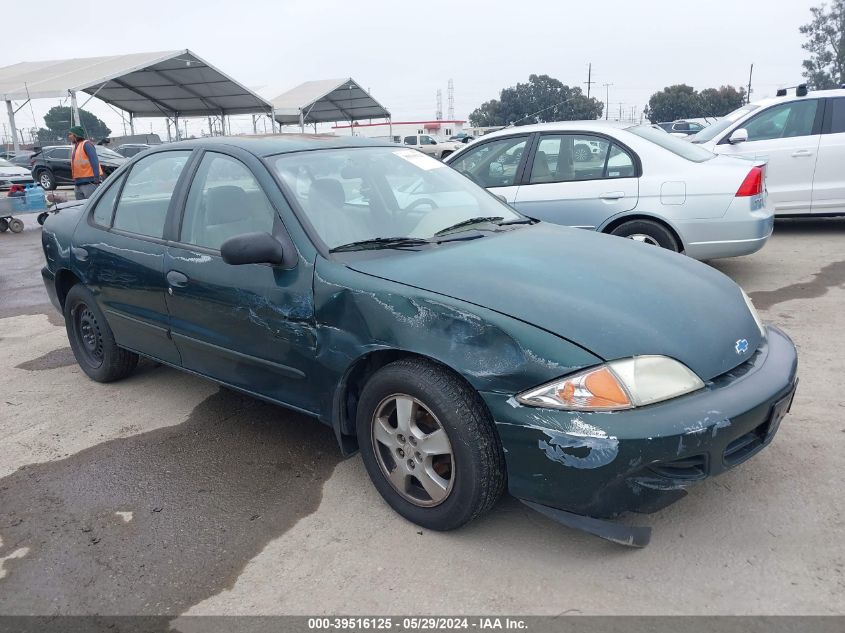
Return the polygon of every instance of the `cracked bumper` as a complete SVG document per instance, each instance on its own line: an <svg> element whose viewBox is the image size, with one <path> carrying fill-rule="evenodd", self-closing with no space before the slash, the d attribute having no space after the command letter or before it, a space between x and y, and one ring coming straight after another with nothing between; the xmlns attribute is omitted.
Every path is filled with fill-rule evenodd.
<svg viewBox="0 0 845 633"><path fill-rule="evenodd" d="M689 484L723 472L745 461L770 443L789 408L796 385L797 355L791 340L779 329L770 326L764 341L751 360L713 380L698 392L651 406L622 412L583 413L524 407L507 394L481 393L494 417L505 452L510 492L519 498L583 515L607 518L629 511L653 512L683 497Z"/></svg>

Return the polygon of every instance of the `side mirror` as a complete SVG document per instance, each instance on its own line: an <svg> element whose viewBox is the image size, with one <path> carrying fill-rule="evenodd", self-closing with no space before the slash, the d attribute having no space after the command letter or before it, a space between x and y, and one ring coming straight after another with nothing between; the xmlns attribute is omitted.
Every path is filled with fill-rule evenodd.
<svg viewBox="0 0 845 633"><path fill-rule="evenodd" d="M240 235L230 238L223 243L220 250L222 258L225 262L232 265L251 264L270 264L277 265L283 263L283 249L281 243L273 236L265 232L255 232Z"/></svg>
<svg viewBox="0 0 845 633"><path fill-rule="evenodd" d="M434 145L438 144L437 143L437 141L433 139L429 139L429 144Z"/></svg>
<svg viewBox="0 0 845 633"><path fill-rule="evenodd" d="M732 144L736 144L748 141L748 134L746 128L739 128L734 131L730 136L728 140Z"/></svg>

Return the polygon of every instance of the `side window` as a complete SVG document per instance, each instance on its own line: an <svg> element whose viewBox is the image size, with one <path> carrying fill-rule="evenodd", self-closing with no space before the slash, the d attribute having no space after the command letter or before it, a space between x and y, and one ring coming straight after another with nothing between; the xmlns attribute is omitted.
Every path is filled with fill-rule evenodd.
<svg viewBox="0 0 845 633"><path fill-rule="evenodd" d="M534 157L529 180L529 184L591 180L611 177L622 177L621 171L607 169L612 161L619 162L621 158L614 158L610 141L602 137L587 135L564 134L542 136ZM625 175L634 176L632 168L626 171ZM622 155L628 157L625 152L617 150ZM628 156L629 166L634 164Z"/></svg>
<svg viewBox="0 0 845 633"><path fill-rule="evenodd" d="M818 105L818 99L808 99L781 104L770 108L759 114L746 123L744 127L748 134L748 141L767 140L811 135Z"/></svg>
<svg viewBox="0 0 845 633"><path fill-rule="evenodd" d="M845 133L845 98L835 98L830 100L831 114L830 133Z"/></svg>
<svg viewBox="0 0 845 633"><path fill-rule="evenodd" d="M404 144L407 145L416 145L417 143L417 137L415 136L406 136L404 139Z"/></svg>
<svg viewBox="0 0 845 633"><path fill-rule="evenodd" d="M125 174L117 180L111 183L106 191L98 201L93 213L93 219L96 224L105 227L110 227L116 199L122 185L125 179Z"/></svg>
<svg viewBox="0 0 845 633"><path fill-rule="evenodd" d="M275 211L251 171L241 162L223 154L208 152L204 156L195 176L188 195L182 224L180 241L217 250L229 238L252 232L272 232L275 215Z"/></svg>
<svg viewBox="0 0 845 633"><path fill-rule="evenodd" d="M434 143L433 139L430 136L426 135L422 135L424 136L420 136L420 144L423 145L433 144Z"/></svg>
<svg viewBox="0 0 845 633"><path fill-rule="evenodd" d="M69 160L71 152L70 148L57 148L49 151L47 158L55 160Z"/></svg>
<svg viewBox="0 0 845 633"><path fill-rule="evenodd" d="M618 178L633 177L637 174L634 162L630 154L615 144L612 144L605 168L603 178Z"/></svg>
<svg viewBox="0 0 845 633"><path fill-rule="evenodd" d="M134 165L128 176L116 208L114 216L113 228L128 231L142 235L159 238L163 237L166 215L174 189L190 155L191 151L168 151L147 156Z"/></svg>
<svg viewBox="0 0 845 633"><path fill-rule="evenodd" d="M514 184L521 158L526 146L528 137L524 136L518 136L491 141L474 147L465 153L457 160L449 164L451 167L468 176L477 183L485 187L493 187L510 186Z"/></svg>

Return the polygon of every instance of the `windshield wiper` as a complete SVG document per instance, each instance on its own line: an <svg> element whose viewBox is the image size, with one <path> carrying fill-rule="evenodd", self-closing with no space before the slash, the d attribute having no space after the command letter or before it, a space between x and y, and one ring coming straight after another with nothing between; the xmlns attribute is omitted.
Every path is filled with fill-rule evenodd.
<svg viewBox="0 0 845 633"><path fill-rule="evenodd" d="M384 248L397 248L415 246L430 244L428 240L403 236L399 237L379 237L357 241L341 245L331 248L329 252L338 252L373 249Z"/></svg>
<svg viewBox="0 0 845 633"><path fill-rule="evenodd" d="M495 223L503 220L503 216L480 216L478 217L470 218L457 223L440 230L435 233L434 236L438 236L446 234L456 230L471 226L476 224Z"/></svg>

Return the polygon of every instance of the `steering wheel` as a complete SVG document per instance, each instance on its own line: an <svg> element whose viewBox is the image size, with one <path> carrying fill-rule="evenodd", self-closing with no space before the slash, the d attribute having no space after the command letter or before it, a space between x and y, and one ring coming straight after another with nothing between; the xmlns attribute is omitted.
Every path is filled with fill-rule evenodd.
<svg viewBox="0 0 845 633"><path fill-rule="evenodd" d="M430 198L420 198L415 200L406 207L403 211L410 211L415 209L419 206L426 205L430 205L431 209L435 209L439 208L437 204Z"/></svg>

